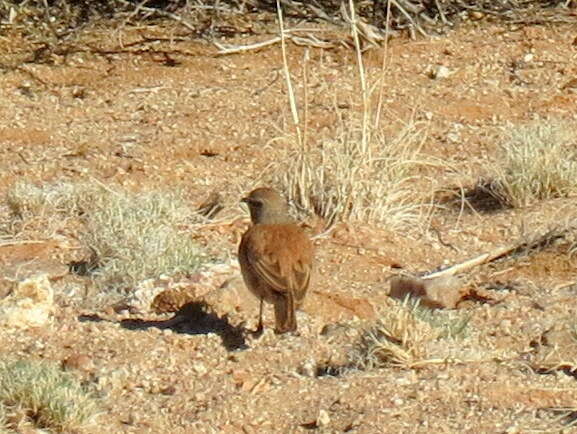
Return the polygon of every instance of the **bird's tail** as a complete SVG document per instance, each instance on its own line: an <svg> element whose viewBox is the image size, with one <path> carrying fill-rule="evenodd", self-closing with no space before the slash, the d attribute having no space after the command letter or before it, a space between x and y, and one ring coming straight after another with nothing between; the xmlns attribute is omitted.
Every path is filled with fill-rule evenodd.
<svg viewBox="0 0 577 434"><path fill-rule="evenodd" d="M298 330L297 326L295 310L295 302L293 292L288 292L281 295L274 303L275 312L276 332L279 333L284 333Z"/></svg>

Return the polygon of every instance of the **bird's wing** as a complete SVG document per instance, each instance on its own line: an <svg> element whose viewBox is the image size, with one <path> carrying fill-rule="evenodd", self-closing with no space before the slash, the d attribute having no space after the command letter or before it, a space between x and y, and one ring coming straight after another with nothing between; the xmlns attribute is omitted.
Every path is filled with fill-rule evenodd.
<svg viewBox="0 0 577 434"><path fill-rule="evenodd" d="M310 281L312 256L310 242L305 235L284 226L263 225L260 229L253 232L253 238L249 244L248 255L251 263L258 274L270 287L281 293L292 292L297 300L302 299Z"/></svg>

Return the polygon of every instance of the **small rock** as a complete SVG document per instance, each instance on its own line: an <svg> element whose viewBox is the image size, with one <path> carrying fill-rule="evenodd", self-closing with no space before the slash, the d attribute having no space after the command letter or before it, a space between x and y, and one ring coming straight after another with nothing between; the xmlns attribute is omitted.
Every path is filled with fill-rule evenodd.
<svg viewBox="0 0 577 434"><path fill-rule="evenodd" d="M299 372L301 375L312 378L316 376L316 370L317 370L315 361L311 359L309 359L300 367Z"/></svg>
<svg viewBox="0 0 577 434"><path fill-rule="evenodd" d="M341 328L340 324L338 324L330 323L323 326L322 331L321 329L320 335L330 337L338 333Z"/></svg>
<svg viewBox="0 0 577 434"><path fill-rule="evenodd" d="M200 363L195 363L193 366L194 371L200 375L203 375L207 373L208 371L204 364Z"/></svg>
<svg viewBox="0 0 577 434"><path fill-rule="evenodd" d="M62 361L62 368L68 370L75 370L83 372L90 372L94 370L94 364L92 358L85 354L74 354L68 357Z"/></svg>
<svg viewBox="0 0 577 434"><path fill-rule="evenodd" d="M70 91L70 95L74 98L82 99L86 98L87 94L86 92L86 88L81 86L73 86Z"/></svg>
<svg viewBox="0 0 577 434"><path fill-rule="evenodd" d="M319 412L316 423L318 427L323 427L327 426L330 422L330 417L326 410L322 409Z"/></svg>
<svg viewBox="0 0 577 434"><path fill-rule="evenodd" d="M176 392L176 388L172 385L160 389L160 393L163 395L167 396L171 396L175 394Z"/></svg>
<svg viewBox="0 0 577 434"><path fill-rule="evenodd" d="M471 20L476 21L483 19L485 16L485 14L483 12L479 11L472 11L468 13Z"/></svg>
<svg viewBox="0 0 577 434"><path fill-rule="evenodd" d="M406 276L396 276L391 279L389 296L402 300L409 296L419 299L422 305L432 308L441 308L454 309L459 301L467 294L463 288L463 284L459 278L455 276L442 276L437 278L429 279Z"/></svg>
<svg viewBox="0 0 577 434"><path fill-rule="evenodd" d="M437 66L430 67L428 71L428 74L429 78L434 79L442 79L447 78L455 72L448 70L450 69L443 65L435 65Z"/></svg>
<svg viewBox="0 0 577 434"><path fill-rule="evenodd" d="M17 285L12 294L0 301L0 323L10 327L20 328L24 329L34 327L41 327L46 325L52 318L55 308L53 290L46 274L43 274L20 281Z"/></svg>

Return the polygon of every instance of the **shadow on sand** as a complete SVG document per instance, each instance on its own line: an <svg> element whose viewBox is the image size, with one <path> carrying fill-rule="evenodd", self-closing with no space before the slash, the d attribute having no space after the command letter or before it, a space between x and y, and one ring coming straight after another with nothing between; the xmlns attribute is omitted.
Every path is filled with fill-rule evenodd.
<svg viewBox="0 0 577 434"><path fill-rule="evenodd" d="M186 304L177 312L173 318L166 320L157 320L129 319L121 320L120 325L127 330L145 330L150 328L167 329L171 329L176 333L197 335L215 333L221 338L223 346L229 351L235 351L248 348L245 341L245 329L241 326L233 326L228 320L227 316L220 317L212 312L208 311L206 304L201 302L191 302ZM78 319L82 322L91 322L110 321L100 317L95 314L90 315L81 315Z"/></svg>

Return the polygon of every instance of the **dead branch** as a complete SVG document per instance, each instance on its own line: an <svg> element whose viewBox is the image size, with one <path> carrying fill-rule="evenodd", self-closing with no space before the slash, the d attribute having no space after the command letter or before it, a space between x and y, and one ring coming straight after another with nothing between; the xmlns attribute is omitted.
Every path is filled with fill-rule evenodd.
<svg viewBox="0 0 577 434"><path fill-rule="evenodd" d="M226 46L215 41L213 42L215 46L219 49L218 54L223 55L233 54L253 50L257 50L267 46L273 45L281 41L281 37L274 37L274 38L256 43L252 44L244 45L238 45L234 46L230 45Z"/></svg>
<svg viewBox="0 0 577 434"><path fill-rule="evenodd" d="M213 43L219 50L217 54L220 55L225 55L232 54L254 50L258 50L265 47L281 42L282 38L279 36L268 40L246 45L227 45L221 44L215 41ZM289 31L285 31L285 40L289 40L296 45L313 47L318 48L331 48L335 46L333 43L323 41L312 35L308 35L305 37L293 35L289 34Z"/></svg>
<svg viewBox="0 0 577 434"><path fill-rule="evenodd" d="M452 276L463 272L483 264L492 262L498 259L524 252L527 253L532 250L541 250L549 245L554 241L565 236L569 232L577 229L577 225L571 225L563 227L556 226L543 234L535 234L528 240L522 240L508 246L497 248L492 251L468 260L462 263L454 265L446 269L423 276L422 279L432 279L444 276Z"/></svg>

